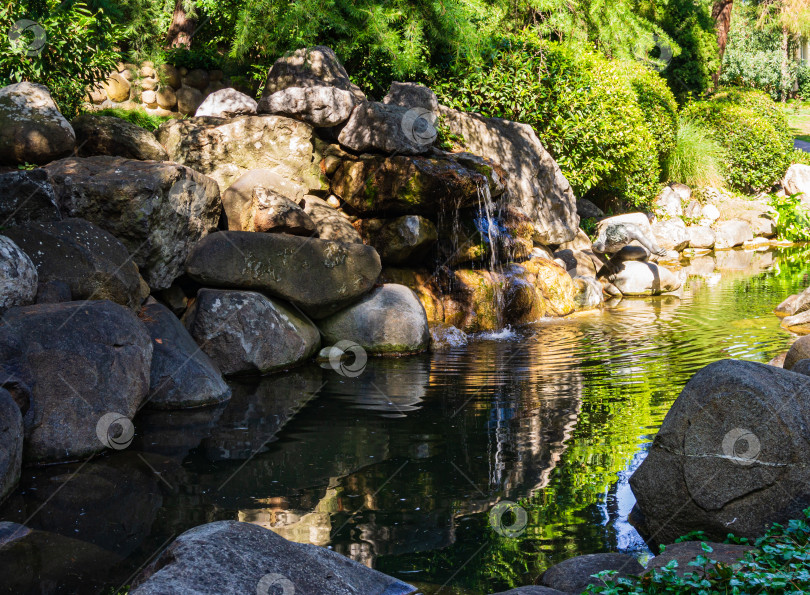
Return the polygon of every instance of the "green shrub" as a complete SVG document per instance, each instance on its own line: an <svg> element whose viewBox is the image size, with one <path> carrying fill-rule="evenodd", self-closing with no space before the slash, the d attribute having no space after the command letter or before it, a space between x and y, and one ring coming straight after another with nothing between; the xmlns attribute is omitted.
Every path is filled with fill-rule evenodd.
<svg viewBox="0 0 810 595"><path fill-rule="evenodd" d="M684 111L685 118L698 122L709 130L713 137L727 151L724 167L727 182L736 189L748 192L758 192L768 189L781 180L791 161L793 146L792 135L783 111L764 93L759 91L732 88L723 90L708 100L695 102L686 107Z"/></svg>
<svg viewBox="0 0 810 595"><path fill-rule="evenodd" d="M799 97L805 100L810 100L810 64L801 64L797 67L796 78L797 78L798 92Z"/></svg>
<svg viewBox="0 0 810 595"><path fill-rule="evenodd" d="M599 574L605 584L590 585L584 593L590 595L657 595L667 593L680 593L744 595L752 594L775 595L807 593L810 588L810 571L807 566L810 555L810 507L804 511L805 519L791 521L785 526L776 524L762 537L755 541L753 550L744 557L736 568L713 559L713 548L705 543L701 543L704 554L689 563L691 567L702 570L701 575L688 569L684 576L678 576L677 563L674 559L666 566L644 577L612 578L616 571L605 571ZM736 539L730 535L726 542L747 543L746 539Z"/></svg>
<svg viewBox="0 0 810 595"><path fill-rule="evenodd" d="M792 241L810 241L810 211L803 205L800 194L781 197L773 195L770 200L770 204L777 212L776 224L777 230L777 236L781 239Z"/></svg>
<svg viewBox="0 0 810 595"><path fill-rule="evenodd" d="M47 86L63 114L70 120L76 115L90 85L106 78L107 73L115 67L117 57L113 50L116 39L116 31L107 17L100 11L92 12L82 2L68 3L53 0L13 2L0 0L0 72L0 87L27 80ZM39 51L29 51L35 36L35 27L28 28L16 41L12 41L9 31L21 18L34 21L44 34L44 44Z"/></svg>
<svg viewBox="0 0 810 595"><path fill-rule="evenodd" d="M116 117L125 120L151 131L155 131L162 123L173 118L170 116L159 116L148 113L141 108L129 110L120 108L109 108L93 112L102 115Z"/></svg>
<svg viewBox="0 0 810 595"><path fill-rule="evenodd" d="M719 186L723 184L722 165L725 158L725 154L722 148L699 123L686 119L682 119L679 125L674 149L669 155L664 168L665 177L668 181L682 183L694 188L710 186Z"/></svg>
<svg viewBox="0 0 810 595"><path fill-rule="evenodd" d="M544 146L553 154L577 195L608 201L616 199L639 208L647 207L658 192L661 162L672 145L674 134L674 99L665 86L655 80L656 74L644 72L641 65L604 58L598 54L524 35L507 37L493 49L485 66L452 73L430 84L444 104L460 109L527 123L533 126Z"/></svg>

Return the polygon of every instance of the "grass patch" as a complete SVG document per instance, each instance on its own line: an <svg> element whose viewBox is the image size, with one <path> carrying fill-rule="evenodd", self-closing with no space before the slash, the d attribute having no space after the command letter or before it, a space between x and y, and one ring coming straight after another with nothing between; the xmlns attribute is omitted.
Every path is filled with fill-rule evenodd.
<svg viewBox="0 0 810 595"><path fill-rule="evenodd" d="M725 154L723 148L711 138L703 126L689 119L681 119L676 136L675 147L670 153L665 164L665 175L670 182L678 182L694 187L719 186L723 185L722 165Z"/></svg>
<svg viewBox="0 0 810 595"><path fill-rule="evenodd" d="M169 120L174 119L170 116L161 116L150 114L141 108L130 110L119 108L107 108L92 113L100 115L116 117L127 121L146 129L150 131L155 131L160 125Z"/></svg>

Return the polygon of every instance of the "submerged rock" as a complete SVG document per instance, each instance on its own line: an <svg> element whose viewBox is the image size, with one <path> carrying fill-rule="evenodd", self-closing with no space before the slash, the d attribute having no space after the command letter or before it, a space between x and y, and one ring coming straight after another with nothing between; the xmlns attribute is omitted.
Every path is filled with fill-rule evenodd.
<svg viewBox="0 0 810 595"><path fill-rule="evenodd" d="M276 533L253 524L230 521L218 521L189 530L181 535L148 566L140 574L134 581L132 595L155 595L169 593L192 592L201 595L243 595L247 593L267 593L276 590L292 593L343 595L407 595L415 591L413 587L365 566L326 548L287 541Z"/></svg>
<svg viewBox="0 0 810 595"><path fill-rule="evenodd" d="M468 343L468 335L463 331L451 325L436 322L438 323L430 323L431 347L432 350L441 350L462 347Z"/></svg>
<svg viewBox="0 0 810 595"><path fill-rule="evenodd" d="M72 125L76 135L78 156L83 157L98 155L118 156L130 159L166 161L168 157L167 152L150 131L118 117L107 116L89 113L85 113L73 120Z"/></svg>
<svg viewBox="0 0 810 595"><path fill-rule="evenodd" d="M0 315L11 307L28 305L34 302L37 293L38 275L35 265L26 253L11 238L0 235Z"/></svg>

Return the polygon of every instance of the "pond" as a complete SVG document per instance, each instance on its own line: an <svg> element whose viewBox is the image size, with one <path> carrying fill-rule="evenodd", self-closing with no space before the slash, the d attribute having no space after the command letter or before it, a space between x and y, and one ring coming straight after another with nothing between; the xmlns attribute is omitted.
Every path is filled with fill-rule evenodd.
<svg viewBox="0 0 810 595"><path fill-rule="evenodd" d="M296 541L328 546L354 559L424 588L424 592L483 594L533 582L548 565L578 554L617 550L649 556L647 548L626 520L634 501L627 482L672 403L692 374L715 359L736 358L765 362L786 349L792 339L771 311L783 298L810 285L810 250L797 248L782 251L725 255L716 272L690 278L682 295L623 301L604 310L477 337L467 346L421 356L369 360L362 374L353 379L313 364L286 374L233 384L234 398L222 408L175 412L144 412L135 419L136 439L129 448L79 464L24 469L20 486L0 510L0 519L22 523L36 530L25 548L6 549L0 557L0 576L14 583L5 587L18 593L115 593L172 539L190 527L215 520L234 519L260 524ZM503 508L503 501L516 502L519 508Z"/></svg>

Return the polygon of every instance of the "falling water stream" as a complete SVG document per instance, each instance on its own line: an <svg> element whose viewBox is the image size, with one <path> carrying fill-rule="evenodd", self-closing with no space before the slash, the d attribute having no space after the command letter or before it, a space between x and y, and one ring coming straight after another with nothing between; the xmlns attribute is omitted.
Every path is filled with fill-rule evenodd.
<svg viewBox="0 0 810 595"><path fill-rule="evenodd" d="M420 586L426 592L483 594L533 582L548 565L577 554L622 550L645 557L648 549L625 519L634 501L627 482L672 403L692 374L714 360L733 357L767 363L793 340L770 311L780 301L810 284L807 248L774 253L741 253L724 257L721 270L690 278L683 296L625 300L611 308L557 320L546 320L448 351L396 359L371 359L362 375L350 379L313 364L284 374L233 384L233 399L224 408L143 413L135 419L136 440L128 449L95 458L87 464L26 468L19 488L0 509L0 520L22 523L36 530L25 547L4 548L0 531L0 581L9 593L113 593L173 538L193 526L221 519L237 519L265 526L293 540L330 547L362 563ZM504 499L516 502L527 512L527 525L515 535L504 535L490 525L490 510Z"/></svg>

